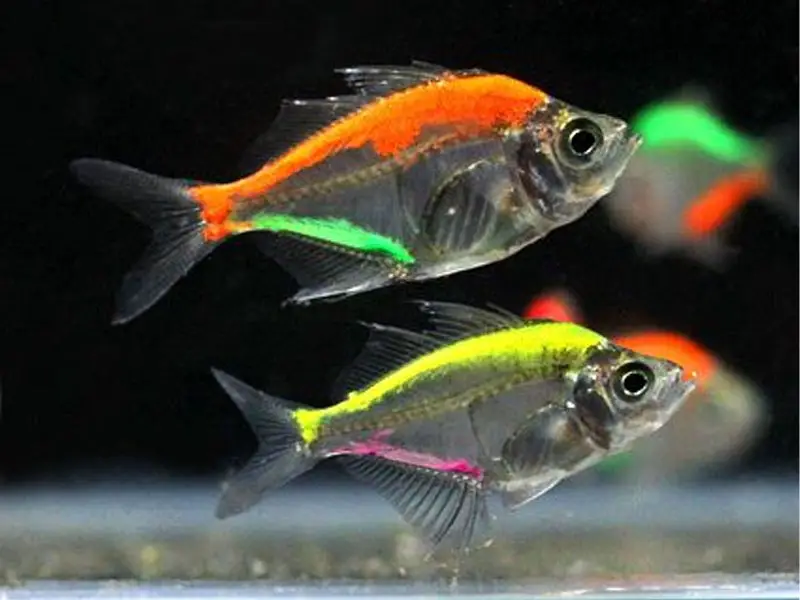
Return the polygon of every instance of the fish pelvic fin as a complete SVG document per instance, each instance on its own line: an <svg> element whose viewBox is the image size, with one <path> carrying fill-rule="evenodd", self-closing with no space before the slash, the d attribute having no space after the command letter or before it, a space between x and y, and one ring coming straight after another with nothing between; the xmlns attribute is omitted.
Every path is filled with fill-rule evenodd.
<svg viewBox="0 0 800 600"><path fill-rule="evenodd" d="M103 160L86 158L73 161L70 165L71 172L83 184L99 196L123 208L152 229L152 240L137 262L125 276L117 297L113 324L120 324L130 321L151 307L182 277L197 263L213 250L221 239L207 235L202 207L190 193L191 183L150 174L121 164Z"/></svg>
<svg viewBox="0 0 800 600"><path fill-rule="evenodd" d="M266 492L277 489L315 466L318 461L303 438L295 413L302 406L261 392L217 369L212 369L212 374L236 404L260 441L256 452L241 470L225 482L223 492L216 509L216 516L221 519L244 512L258 502Z"/></svg>

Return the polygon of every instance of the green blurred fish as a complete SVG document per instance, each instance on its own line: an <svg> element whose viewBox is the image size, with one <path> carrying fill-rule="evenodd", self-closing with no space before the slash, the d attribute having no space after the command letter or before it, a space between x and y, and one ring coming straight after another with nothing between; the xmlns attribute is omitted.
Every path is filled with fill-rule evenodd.
<svg viewBox="0 0 800 600"><path fill-rule="evenodd" d="M325 409L307 408L260 392L217 370L213 373L244 414L260 440L260 448L245 468L228 482L216 512L220 518L239 513L258 502L264 492L278 488L327 457L335 457L352 475L375 486L435 548L443 544L460 551L468 551L479 531L488 525L487 497L498 494L505 509L514 509L540 496L567 477L629 447L634 441L659 429L681 405L695 384L676 363L630 351L589 330L571 323L530 321L498 309L484 310L456 304L415 302L430 323L422 333L369 323L370 337L363 353L337 383L341 401Z"/></svg>
<svg viewBox="0 0 800 600"><path fill-rule="evenodd" d="M686 87L675 94L646 106L632 119L632 128L644 137L642 148L634 155L611 194L603 203L613 226L633 239L647 256L657 256L677 251L716 269L723 269L736 251L724 241L732 223L749 203L757 200L777 211L789 223L798 224L797 164L798 130L797 118L778 126L766 135L757 137L736 129L722 115L708 93L698 88Z"/></svg>

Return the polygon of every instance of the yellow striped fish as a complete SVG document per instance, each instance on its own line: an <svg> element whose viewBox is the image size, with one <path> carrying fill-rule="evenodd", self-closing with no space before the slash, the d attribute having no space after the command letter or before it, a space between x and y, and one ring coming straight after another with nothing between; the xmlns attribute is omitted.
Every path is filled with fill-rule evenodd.
<svg viewBox="0 0 800 600"><path fill-rule="evenodd" d="M415 302L429 322L424 331L416 332L372 323L366 348L337 384L342 401L325 409L312 409L264 394L215 369L215 377L239 407L260 440L260 448L249 464L228 482L216 512L222 518L242 512L258 502L264 492L279 487L331 456L356 478L372 484L435 549L444 543L459 552L471 549L480 529L488 525L487 496L498 493L506 509L514 509L540 496L562 480L631 445L636 439L658 430L681 405L695 383L676 363L630 351L577 324L527 320L499 309L485 310L451 303Z"/></svg>

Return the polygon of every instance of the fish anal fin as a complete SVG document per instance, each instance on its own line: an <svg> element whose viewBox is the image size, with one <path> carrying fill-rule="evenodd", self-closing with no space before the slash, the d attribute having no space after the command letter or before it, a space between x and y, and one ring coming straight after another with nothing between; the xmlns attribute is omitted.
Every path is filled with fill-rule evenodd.
<svg viewBox="0 0 800 600"><path fill-rule="evenodd" d="M243 176L251 174L263 167L268 162L273 160L310 136L336 121L362 108L371 99L357 95L344 95L318 99L286 99L282 101L279 111L266 131L254 140L244 153L238 164L238 169Z"/></svg>
<svg viewBox="0 0 800 600"><path fill-rule="evenodd" d="M359 456L345 455L336 459L352 477L375 488L413 528L422 534L431 546L431 552L447 547L464 554L475 546L474 541L479 535L488 532L489 516L485 491L480 481L467 475L445 472L392 461L376 456Z"/></svg>
<svg viewBox="0 0 800 600"><path fill-rule="evenodd" d="M373 254L363 253L320 242L302 235L291 233L258 232L253 234L258 249L274 260L296 280L302 288L286 303L295 304L304 304L318 299L336 296L342 297L387 285L396 279L402 279L404 268L390 259Z"/></svg>

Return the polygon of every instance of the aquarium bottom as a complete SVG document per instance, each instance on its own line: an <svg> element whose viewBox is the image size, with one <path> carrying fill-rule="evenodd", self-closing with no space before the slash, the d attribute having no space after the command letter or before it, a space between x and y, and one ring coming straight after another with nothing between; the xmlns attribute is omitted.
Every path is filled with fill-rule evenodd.
<svg viewBox="0 0 800 600"><path fill-rule="evenodd" d="M76 600L86 598L137 598L178 600L216 598L229 598L239 600L278 598L298 598L332 600L356 597L361 598L419 600L455 596L473 596L488 600L538 597L595 599L611 600L617 598L660 599L775 599L798 598L798 577L797 573L749 575L728 575L717 572L687 576L654 576L606 579L595 578L508 584L422 585L408 582L380 583L337 581L282 585L270 582L195 582L165 581L143 582L111 581L97 582L41 581L17 587L0 588L0 597L4 600L18 600L38 598L45 600Z"/></svg>

